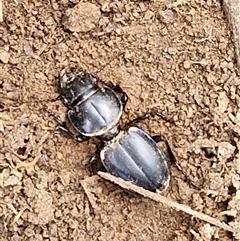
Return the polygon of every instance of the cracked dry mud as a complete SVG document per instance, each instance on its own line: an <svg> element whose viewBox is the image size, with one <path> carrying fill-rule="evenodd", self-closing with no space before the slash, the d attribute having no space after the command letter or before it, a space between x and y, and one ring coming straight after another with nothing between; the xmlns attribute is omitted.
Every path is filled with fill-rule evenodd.
<svg viewBox="0 0 240 241"><path fill-rule="evenodd" d="M240 220L240 158L239 154L240 124L240 114L239 107L240 99L239 80L232 35L227 18L218 0L164 1L102 1L54 0L50 1L26 0L3 0L3 21L0 25L0 207L0 240L52 240L120 240L172 240L176 241L201 240L239 240L237 236L178 211L145 198L137 198L127 193L117 186L98 177L84 186L94 199L94 208L91 204L80 182L90 176L88 160L96 149L98 142L94 139L84 143L77 143L55 129L56 124L46 111L47 107L64 118L66 109L58 98L58 76L61 69L67 66L78 67L89 72L94 72L119 53L124 53L98 74L102 80L120 85L129 95L129 101L121 120L124 123L153 108L174 119L176 125L154 118L139 125L150 134L155 135L160 133L166 136L182 166L192 180L201 186L200 191L189 186L175 167L171 168L172 176L170 185L163 195L222 221L234 227L238 227Z"/></svg>

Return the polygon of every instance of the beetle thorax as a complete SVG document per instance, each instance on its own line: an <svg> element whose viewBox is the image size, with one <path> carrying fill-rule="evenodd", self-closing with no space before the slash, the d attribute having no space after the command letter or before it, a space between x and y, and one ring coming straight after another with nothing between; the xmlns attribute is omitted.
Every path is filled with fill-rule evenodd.
<svg viewBox="0 0 240 241"><path fill-rule="evenodd" d="M106 142L107 140L107 145L109 146L113 146L117 143L118 143L120 139L121 139L124 134L124 133L123 131L119 131L119 128L117 127L113 128L112 130L116 128L116 131L112 134L114 134L110 139L106 139L105 137Z"/></svg>
<svg viewBox="0 0 240 241"><path fill-rule="evenodd" d="M119 128L120 127L116 126L114 127L105 134L103 136L103 140L109 143L110 143L114 142L119 135L120 134L119 132Z"/></svg>

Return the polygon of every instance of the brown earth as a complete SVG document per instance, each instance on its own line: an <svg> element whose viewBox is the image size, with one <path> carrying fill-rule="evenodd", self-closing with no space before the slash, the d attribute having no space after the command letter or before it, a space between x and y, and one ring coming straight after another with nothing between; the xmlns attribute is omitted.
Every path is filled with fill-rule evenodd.
<svg viewBox="0 0 240 241"><path fill-rule="evenodd" d="M3 3L3 21L0 26L0 148L0 240L100 240L175 240L238 240L232 234L178 211L144 198L137 198L127 193L117 186L100 178L91 178L85 187L92 196L96 205L92 207L80 181L90 176L88 161L96 149L97 141L93 139L85 143L77 143L56 129L56 124L46 111L47 107L64 118L66 109L60 100L54 100L58 95L58 76L61 69L66 66L74 66L90 72L94 72L118 54L123 53L99 73L99 77L105 81L120 85L129 94L129 101L121 121L125 123L141 114L154 108L174 119L176 125L154 118L139 125L150 134L164 134L172 146L180 163L191 179L201 187L200 191L188 185L179 171L173 165L170 186L163 194L172 199L236 227L240 221L240 158L239 154L240 122L240 90L231 31L221 5L217 0L141 1L102 1L54 0L50 1L24 0L8 0Z"/></svg>

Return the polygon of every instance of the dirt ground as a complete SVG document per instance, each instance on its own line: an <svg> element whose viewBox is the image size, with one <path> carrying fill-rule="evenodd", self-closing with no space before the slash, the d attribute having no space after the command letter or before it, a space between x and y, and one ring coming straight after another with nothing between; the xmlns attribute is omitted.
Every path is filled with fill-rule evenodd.
<svg viewBox="0 0 240 241"><path fill-rule="evenodd" d="M145 121L140 126L152 135L161 134L166 136L182 166L192 180L199 185L200 189L191 187L175 167L171 168L172 176L169 188L163 194L167 197L220 220L234 227L238 227L240 222L240 158L239 154L240 124L240 89L231 31L221 5L218 0L185 0L137 1L125 0L121 1L37 0L3 0L3 21L0 26L0 183L0 240L52 240L96 240L100 241L113 240L123 241L158 240L204 240L238 240L232 234L186 214L145 198L137 198L127 193L116 185L97 177L90 177L89 166L89 159L95 151L98 143L95 139L82 143L77 143L56 129L56 124L45 109L50 109L65 119L66 109L59 98L58 75L64 66L74 66L93 73L110 60L115 59L98 74L102 80L120 85L128 94L129 100L121 120L122 124L153 108L174 119L175 125L156 118ZM86 191L90 193L95 205L90 204ZM80 183L86 178L85 191Z"/></svg>

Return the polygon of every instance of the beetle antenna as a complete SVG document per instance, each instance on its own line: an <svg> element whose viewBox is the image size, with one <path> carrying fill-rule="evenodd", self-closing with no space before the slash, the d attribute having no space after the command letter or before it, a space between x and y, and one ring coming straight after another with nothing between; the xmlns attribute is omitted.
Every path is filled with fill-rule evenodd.
<svg viewBox="0 0 240 241"><path fill-rule="evenodd" d="M104 69L115 59L119 57L119 56L123 54L123 52L121 52L117 54L112 58L105 64L96 71L93 73L91 74L95 76L96 76Z"/></svg>

